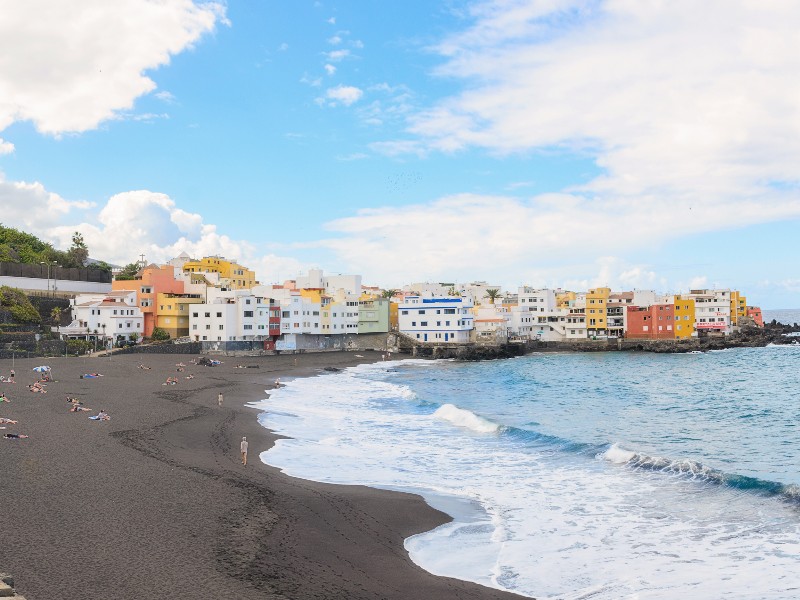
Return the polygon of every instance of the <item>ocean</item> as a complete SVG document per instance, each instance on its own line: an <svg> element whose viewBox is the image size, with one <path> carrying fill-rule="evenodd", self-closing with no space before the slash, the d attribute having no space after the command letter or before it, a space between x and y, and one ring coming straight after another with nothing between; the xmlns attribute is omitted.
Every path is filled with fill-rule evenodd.
<svg viewBox="0 0 800 600"><path fill-rule="evenodd" d="M261 424L292 439L281 439L260 458L293 476L330 483L357 484L416 492L455 518L451 523L405 540L412 560L429 571L535 597L567 600L668 599L681 598L790 599L800 595L800 344L682 354L616 353L554 353L475 363L409 360L363 365L341 372L290 381L259 404Z"/></svg>
<svg viewBox="0 0 800 600"><path fill-rule="evenodd" d="M800 309L776 309L774 310L763 310L763 318L765 323L771 322L773 319L782 324L792 325L796 323L800 323Z"/></svg>

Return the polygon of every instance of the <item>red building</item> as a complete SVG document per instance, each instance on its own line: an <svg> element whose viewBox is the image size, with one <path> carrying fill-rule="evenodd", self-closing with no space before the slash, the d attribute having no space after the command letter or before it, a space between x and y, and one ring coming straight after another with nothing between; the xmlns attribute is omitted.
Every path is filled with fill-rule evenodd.
<svg viewBox="0 0 800 600"><path fill-rule="evenodd" d="M674 322L674 304L657 304L649 307L627 306L627 324L626 337L630 339L675 339Z"/></svg>
<svg viewBox="0 0 800 600"><path fill-rule="evenodd" d="M764 325L762 312L759 307L749 306L747 309L747 316L753 319L753 320L758 327L763 327Z"/></svg>

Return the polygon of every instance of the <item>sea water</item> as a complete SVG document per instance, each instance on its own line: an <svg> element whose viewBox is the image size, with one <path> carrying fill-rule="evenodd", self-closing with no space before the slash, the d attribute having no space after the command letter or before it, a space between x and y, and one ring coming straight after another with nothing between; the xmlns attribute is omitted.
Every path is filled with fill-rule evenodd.
<svg viewBox="0 0 800 600"><path fill-rule="evenodd" d="M291 381L258 404L263 425L286 436L260 458L293 476L331 483L356 484L415 491L455 518L453 522L405 541L412 559L427 570L542 599L800 598L800 346L772 346L693 354L591 353L536 354L516 359L474 363L407 360L364 365L341 372Z"/></svg>

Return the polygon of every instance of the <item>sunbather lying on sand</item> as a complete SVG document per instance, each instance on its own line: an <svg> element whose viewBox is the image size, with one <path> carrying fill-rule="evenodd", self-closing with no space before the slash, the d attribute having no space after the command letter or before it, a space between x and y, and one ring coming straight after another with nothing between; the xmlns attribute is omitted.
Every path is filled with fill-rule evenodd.
<svg viewBox="0 0 800 600"><path fill-rule="evenodd" d="M45 394L47 392L44 385L38 381L28 386L30 391L32 392Z"/></svg>
<svg viewBox="0 0 800 600"><path fill-rule="evenodd" d="M96 378L101 377L104 375L97 373L86 373L88 374L84 374L80 377L85 378Z"/></svg>
<svg viewBox="0 0 800 600"><path fill-rule="evenodd" d="M145 364L140 364L138 367L138 369L149 370L152 368L148 366L143 365Z"/></svg>
<svg viewBox="0 0 800 600"><path fill-rule="evenodd" d="M4 418L0 417L0 424L16 424L19 422L18 421L10 419L11 418Z"/></svg>
<svg viewBox="0 0 800 600"><path fill-rule="evenodd" d="M167 380L161 385L174 385L178 383L178 381L177 377L168 377Z"/></svg>
<svg viewBox="0 0 800 600"><path fill-rule="evenodd" d="M0 393L0 402L11 402L11 400L10 399L6 397L4 393Z"/></svg>
<svg viewBox="0 0 800 600"><path fill-rule="evenodd" d="M80 402L75 404L72 404L70 408L69 407L69 412L73 412L90 411L91 409L81 406Z"/></svg>
<svg viewBox="0 0 800 600"><path fill-rule="evenodd" d="M99 413L97 415L88 417L91 420L106 421L110 420L110 416L103 410L101 409Z"/></svg>
<svg viewBox="0 0 800 600"><path fill-rule="evenodd" d="M7 433L2 436L7 439L24 439L29 437L28 435L22 434L11 433Z"/></svg>
<svg viewBox="0 0 800 600"><path fill-rule="evenodd" d="M189 375L184 378L187 379L193 379L194 377L194 375L192 374Z"/></svg>

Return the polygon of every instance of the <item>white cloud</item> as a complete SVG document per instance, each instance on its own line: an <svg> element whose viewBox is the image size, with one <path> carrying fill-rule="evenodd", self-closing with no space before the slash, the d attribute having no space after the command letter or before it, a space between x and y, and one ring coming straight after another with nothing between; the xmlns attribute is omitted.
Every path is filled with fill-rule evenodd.
<svg viewBox="0 0 800 600"><path fill-rule="evenodd" d="M364 46L363 42L359 40L352 40L350 43L351 46L358 49L362 49Z"/></svg>
<svg viewBox="0 0 800 600"><path fill-rule="evenodd" d="M287 51L289 48L289 47L288 43L284 42L285 43L281 43L278 48L278 51L283 52Z"/></svg>
<svg viewBox="0 0 800 600"><path fill-rule="evenodd" d="M349 106L361 99L363 95L363 91L357 87L340 85L326 90L325 98L328 100L330 105L342 104L346 106Z"/></svg>
<svg viewBox="0 0 800 600"><path fill-rule="evenodd" d="M158 92L154 94L155 97L164 102L168 104L176 104L176 99L174 95L168 91L164 90Z"/></svg>
<svg viewBox="0 0 800 600"><path fill-rule="evenodd" d="M777 219L786 214L800 214L800 201L778 202L766 207L756 202L739 204L737 214L728 213L726 201L702 204L693 208L669 203L632 202L568 194L546 194L527 199L504 196L461 194L439 199L433 202L402 207L387 207L361 210L354 216L333 221L326 226L337 237L323 241L347 268L377 281L385 271L385 279L396 282L422 278L471 278L482 272L504 282L526 282L537 273L531 265L547 264L550 273L561 272L560 279L553 278L552 284L561 284L571 272L571 266L585 264L587 257L598 257L598 250L608 256L629 254L631 248L652 248L672 238L676 231L692 234L730 226L742 219L755 223ZM613 282L627 286L646 286L667 281L643 265L616 265ZM625 227L620 226L620 214L625 214ZM395 258L402 249L403 261Z"/></svg>
<svg viewBox="0 0 800 600"><path fill-rule="evenodd" d="M12 143L4 140L0 137L0 155L10 154L15 151L15 145Z"/></svg>
<svg viewBox="0 0 800 600"><path fill-rule="evenodd" d="M238 259L255 270L262 281L277 281L307 266L293 258L270 253L266 255L253 244L219 233L215 225L207 223L201 215L183 210L167 195L146 190L131 191L114 195L97 211L94 204L83 201L69 201L54 193L46 190L41 183L9 182L0 180L0 204L4 207L3 224L32 233L62 249L69 248L74 231L82 232L92 257L118 264L126 264L135 260L142 252L150 262L163 262L185 251L194 256L217 254Z"/></svg>
<svg viewBox="0 0 800 600"><path fill-rule="evenodd" d="M329 44L334 45L338 45L342 43L342 38L338 35L334 35L336 36L333 36L327 40Z"/></svg>
<svg viewBox="0 0 800 600"><path fill-rule="evenodd" d="M382 148L420 153L419 147L452 153L475 146L500 155L556 147L594 157L603 174L576 191L614 209L619 229L630 231L641 219L642 205L662 212L661 203L682 214L693 211L689 224L675 224L674 237L692 230L742 226L752 222L800 216L797 190L800 155L800 36L800 4L788 2L755 3L749 0L650 2L630 0L491 0L472 5L472 26L445 40L435 49L445 60L437 74L464 82L464 90L414 114L408 127L418 144L390 141ZM697 224L700 213L707 222Z"/></svg>
<svg viewBox="0 0 800 600"><path fill-rule="evenodd" d="M336 67L330 64L325 64L324 67L325 70L328 75L331 76L335 74L337 70Z"/></svg>
<svg viewBox="0 0 800 600"><path fill-rule="evenodd" d="M332 24L330 25L335 25L336 23L336 18L334 17L330 17L332 18L327 19L327 23Z"/></svg>
<svg viewBox="0 0 800 600"><path fill-rule="evenodd" d="M324 53L328 61L333 62L339 62L344 59L350 56L350 51L346 49L341 49Z"/></svg>
<svg viewBox="0 0 800 600"><path fill-rule="evenodd" d="M346 155L341 155L336 157L336 160L343 162L348 162L366 159L370 157L366 154L362 153L354 153Z"/></svg>
<svg viewBox="0 0 800 600"><path fill-rule="evenodd" d="M5 181L0 175L0 204L3 208L2 223L7 226L15 227L30 232L43 232L61 222L69 214L73 211L90 208L93 204L83 201L69 201L54 193L47 191L41 183L15 182Z"/></svg>
<svg viewBox="0 0 800 600"><path fill-rule="evenodd" d="M306 74L300 79L300 82L308 85L312 87L317 87L321 86L322 82L322 78L315 78L311 77Z"/></svg>
<svg viewBox="0 0 800 600"><path fill-rule="evenodd" d="M142 0L121 0L111 3L101 0L82 0L79 10L69 3L39 0L20 2L5 1L0 22L0 55L7 59L0 61L0 131L16 121L31 121L40 132L54 135L90 130L121 112L132 109L135 99L152 91L156 84L144 73L169 63L170 57L190 47L219 23L226 23L224 6L219 3L196 4L188 0L165 0L157 2Z"/></svg>

